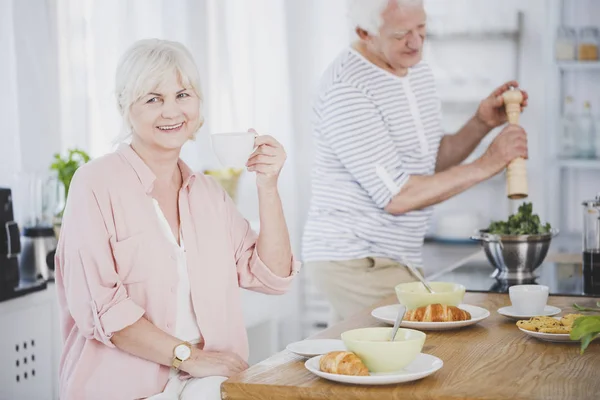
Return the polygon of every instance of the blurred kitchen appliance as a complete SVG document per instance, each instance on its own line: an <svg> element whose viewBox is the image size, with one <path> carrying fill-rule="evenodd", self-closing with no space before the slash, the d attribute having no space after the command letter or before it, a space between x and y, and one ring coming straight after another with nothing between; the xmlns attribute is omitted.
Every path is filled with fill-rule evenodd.
<svg viewBox="0 0 600 400"><path fill-rule="evenodd" d="M57 240L52 227L36 226L38 227L27 227L23 229L22 244L22 249L19 257L20 273L21 280L27 282L35 282L41 280L54 280L54 257L57 244Z"/></svg>
<svg viewBox="0 0 600 400"><path fill-rule="evenodd" d="M0 300L10 298L19 284L19 275L18 256L21 249L18 224L14 220L11 189L5 188L0 188Z"/></svg>
<svg viewBox="0 0 600 400"><path fill-rule="evenodd" d="M583 270L584 292L592 294L600 293L600 193L592 200L583 201L583 215L584 219L583 234Z"/></svg>
<svg viewBox="0 0 600 400"><path fill-rule="evenodd" d="M58 181L54 175L45 173L21 173L19 179L20 199L24 202L20 206L22 211L21 226L23 226L21 240L21 251L19 258L20 280L25 283L41 281L54 280L54 258L57 242L55 234L52 226L54 217L59 201Z"/></svg>

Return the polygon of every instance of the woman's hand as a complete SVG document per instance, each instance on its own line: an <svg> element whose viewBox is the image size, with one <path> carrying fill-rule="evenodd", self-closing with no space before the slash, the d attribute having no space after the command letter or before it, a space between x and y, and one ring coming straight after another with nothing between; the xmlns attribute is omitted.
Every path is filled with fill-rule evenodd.
<svg viewBox="0 0 600 400"><path fill-rule="evenodd" d="M221 376L230 377L239 373L247 369L249 365L235 353L231 352L213 352L197 349L193 349L191 357L181 364L181 370L196 378L200 378L210 376Z"/></svg>
<svg viewBox="0 0 600 400"><path fill-rule="evenodd" d="M257 148L250 156L246 164L248 171L256 172L257 176L257 186L260 188L277 188L277 183L280 172L286 160L286 154L282 145L274 138L268 135L264 135L255 137L255 145ZM249 132L255 132L252 128Z"/></svg>
<svg viewBox="0 0 600 400"><path fill-rule="evenodd" d="M486 98L482 100L476 114L476 118L486 126L490 130L507 122L507 117L504 105L504 100L502 94L512 86L513 87L518 88L518 81L509 81L496 89ZM527 107L528 101L528 95L526 91L521 90L523 97L523 101L521 105L521 112Z"/></svg>

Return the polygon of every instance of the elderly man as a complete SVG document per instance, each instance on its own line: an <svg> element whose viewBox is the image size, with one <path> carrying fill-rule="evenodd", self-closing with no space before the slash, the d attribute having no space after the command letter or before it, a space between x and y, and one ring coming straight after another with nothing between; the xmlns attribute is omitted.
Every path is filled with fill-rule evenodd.
<svg viewBox="0 0 600 400"><path fill-rule="evenodd" d="M420 265L423 242L433 206L499 173L516 157L527 157L527 135L521 127L510 124L504 128L481 157L472 163L460 165L491 130L507 121L501 94L518 82L506 82L481 102L475 115L455 134L444 136L441 126L440 101L436 94L434 78L428 65L421 60L426 31L426 15L421 0L353 0L348 7L359 39L337 57L324 74L314 108L316 154L312 174L312 200L303 240L303 259L318 289L326 295L334 310L333 321L346 317L393 293L395 284L415 280L404 264ZM528 96L524 93L523 108Z"/></svg>

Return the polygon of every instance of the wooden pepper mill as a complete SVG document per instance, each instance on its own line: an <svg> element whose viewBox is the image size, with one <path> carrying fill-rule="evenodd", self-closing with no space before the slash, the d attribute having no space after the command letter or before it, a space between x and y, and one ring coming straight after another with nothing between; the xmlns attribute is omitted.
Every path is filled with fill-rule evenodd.
<svg viewBox="0 0 600 400"><path fill-rule="evenodd" d="M506 174L507 182L507 194L509 199L522 199L528 197L528 190L527 169L525 160L522 158L517 158L508 165ZM513 87L512 87L502 95L504 100L506 113L508 118L508 122L512 124L519 124L519 120L523 98L521 91Z"/></svg>

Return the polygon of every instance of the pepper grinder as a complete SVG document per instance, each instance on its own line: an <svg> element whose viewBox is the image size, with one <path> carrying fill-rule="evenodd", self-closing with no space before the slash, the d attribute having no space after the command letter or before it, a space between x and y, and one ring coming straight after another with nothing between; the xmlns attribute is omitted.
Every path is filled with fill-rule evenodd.
<svg viewBox="0 0 600 400"><path fill-rule="evenodd" d="M507 168L506 179L507 177L507 194L509 199L522 199L528 197L528 190L527 169L525 160L519 157L510 162ZM518 125L521 109L521 105L523 98L521 91L512 87L502 94L509 123Z"/></svg>

